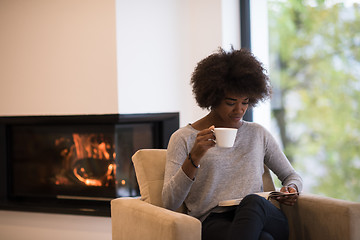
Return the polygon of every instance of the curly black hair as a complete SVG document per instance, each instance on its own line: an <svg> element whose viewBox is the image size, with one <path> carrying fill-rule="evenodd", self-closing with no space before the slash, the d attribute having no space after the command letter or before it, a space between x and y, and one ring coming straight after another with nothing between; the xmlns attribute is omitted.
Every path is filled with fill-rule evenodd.
<svg viewBox="0 0 360 240"><path fill-rule="evenodd" d="M269 79L263 66L250 51L246 49L234 50L233 48L228 52L219 47L218 52L212 54L199 62L194 71L191 78L191 84L193 88L193 93L198 104L202 108L210 109L219 105L224 98L226 93L236 94L236 95L249 97L249 106L254 107L260 101L264 101L270 97L271 93L271 87Z"/></svg>

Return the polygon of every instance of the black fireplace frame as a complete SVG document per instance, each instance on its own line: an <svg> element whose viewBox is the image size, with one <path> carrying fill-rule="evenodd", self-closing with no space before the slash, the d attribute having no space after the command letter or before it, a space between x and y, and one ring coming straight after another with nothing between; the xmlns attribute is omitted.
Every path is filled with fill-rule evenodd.
<svg viewBox="0 0 360 240"><path fill-rule="evenodd" d="M59 124L63 125L72 124L99 124L104 125L148 123L151 123L153 127L152 131L153 135L153 148L166 149L171 134L179 128L179 113L175 112L169 113L155 113L133 114L113 114L91 115L74 115L30 116L8 116L0 117L0 210L24 211L83 215L102 216L110 216L110 200L94 200L72 199L58 199L54 202L40 201L36 200L23 202L15 201L10 197L9 188L9 161L11 161L9 151L9 130L12 126L27 125L54 125Z"/></svg>

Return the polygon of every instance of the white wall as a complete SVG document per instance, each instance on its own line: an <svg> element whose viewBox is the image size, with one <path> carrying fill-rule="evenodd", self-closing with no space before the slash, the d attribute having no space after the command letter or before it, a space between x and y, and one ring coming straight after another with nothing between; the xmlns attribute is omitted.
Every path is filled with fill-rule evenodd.
<svg viewBox="0 0 360 240"><path fill-rule="evenodd" d="M53 0L49 1L39 0L1 0L0 5L0 28L2 32L0 43L0 115L89 114L122 113L137 113L179 111L181 115L181 125L195 121L207 112L198 108L193 98L189 81L196 63L222 45L226 48L233 44L236 48L239 44L238 19L233 27L230 23L238 17L238 1L232 0L182 0L155 0L151 1L143 0L128 1L124 0L89 1L83 0ZM235 41L230 40L235 37Z"/></svg>
<svg viewBox="0 0 360 240"><path fill-rule="evenodd" d="M37 115L60 114L112 113L117 112L116 37L115 18L115 0L0 0L0 115ZM111 218L106 218L65 215L31 213L7 211L0 211L0 239L6 239L17 240L31 238L40 240L51 239L111 239Z"/></svg>
<svg viewBox="0 0 360 240"><path fill-rule="evenodd" d="M27 115L60 114L107 113L113 113L117 111L116 41L115 16L115 0L0 0L0 28L1 32L0 45L0 115Z"/></svg>
<svg viewBox="0 0 360 240"><path fill-rule="evenodd" d="M84 114L164 112L171 111L180 111L180 126L198 119L207 113L196 106L189 83L191 75L196 63L223 44L225 48L231 44L238 47L238 34L231 31L239 31L236 25L230 27L231 19L237 19L237 0L109 0L0 0L0 116L15 115ZM111 218L4 211L0 211L0 239L22 239L30 237L39 240L52 239L111 239Z"/></svg>
<svg viewBox="0 0 360 240"><path fill-rule="evenodd" d="M181 126L198 119L206 113L197 107L192 95L190 84L191 74L197 62L217 49L222 43L222 0L181 0L173 1L155 0L151 1L145 0L128 1L124 0L117 0L117 32L118 80L119 112L124 113L180 111L180 122Z"/></svg>
<svg viewBox="0 0 360 240"><path fill-rule="evenodd" d="M240 1L236 0L222 0L222 47L227 50L229 50L232 46L236 49L240 49L241 45L240 32L241 28L240 23Z"/></svg>

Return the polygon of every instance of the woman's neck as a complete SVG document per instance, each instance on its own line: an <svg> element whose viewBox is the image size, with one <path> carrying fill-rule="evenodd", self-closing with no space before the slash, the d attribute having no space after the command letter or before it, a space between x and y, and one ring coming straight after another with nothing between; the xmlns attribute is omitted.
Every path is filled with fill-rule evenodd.
<svg viewBox="0 0 360 240"><path fill-rule="evenodd" d="M210 116L209 118L210 112L209 114L202 118L198 120L192 124L191 125L193 128L200 131L207 128L208 128L215 124L212 122Z"/></svg>

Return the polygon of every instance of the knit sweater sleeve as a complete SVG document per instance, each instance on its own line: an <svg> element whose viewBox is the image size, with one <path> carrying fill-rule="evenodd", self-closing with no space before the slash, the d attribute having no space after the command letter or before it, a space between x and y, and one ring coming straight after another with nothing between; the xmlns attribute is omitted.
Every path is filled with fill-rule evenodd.
<svg viewBox="0 0 360 240"><path fill-rule="evenodd" d="M188 194L195 179L190 179L185 173L182 169L182 165L191 149L189 145L189 141L187 131L183 129L180 129L171 136L168 147L167 152L167 156L165 170L164 183L162 193L163 206L168 209L175 210L179 208L184 201Z"/></svg>
<svg viewBox="0 0 360 240"><path fill-rule="evenodd" d="M290 184L295 184L300 192L302 191L302 179L300 175L296 172L276 141L270 133L265 130L265 156L264 161L267 166L274 172L282 183L283 186L286 186Z"/></svg>

